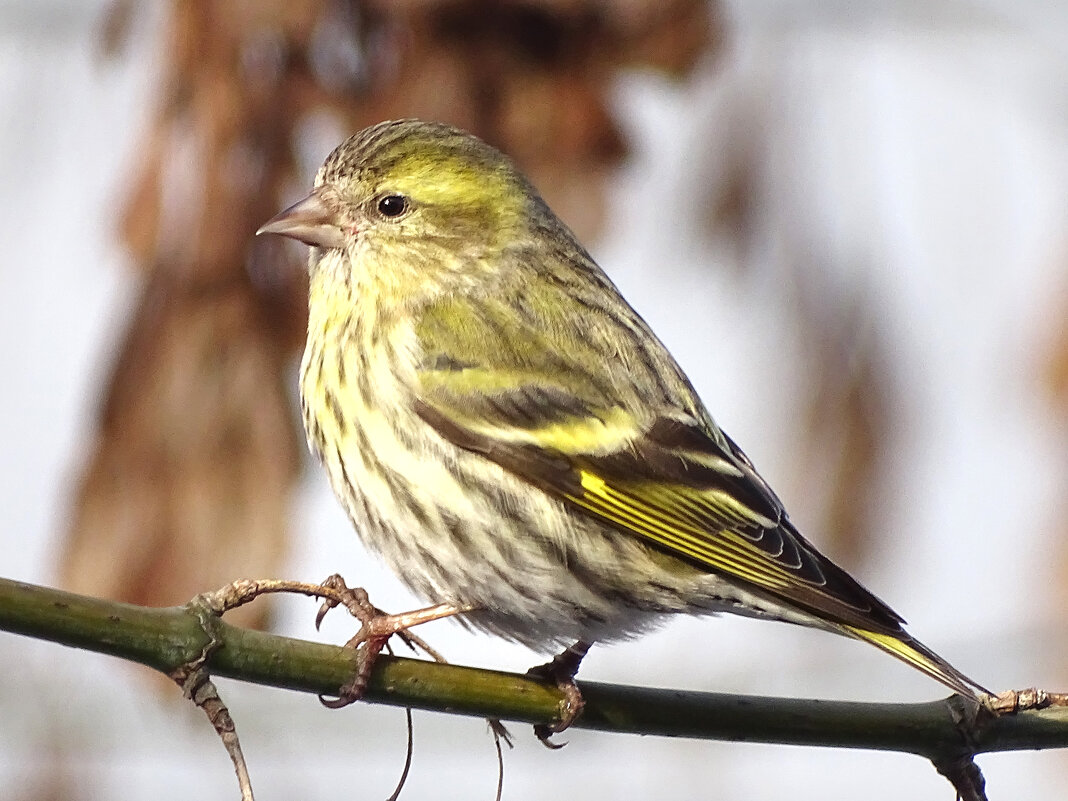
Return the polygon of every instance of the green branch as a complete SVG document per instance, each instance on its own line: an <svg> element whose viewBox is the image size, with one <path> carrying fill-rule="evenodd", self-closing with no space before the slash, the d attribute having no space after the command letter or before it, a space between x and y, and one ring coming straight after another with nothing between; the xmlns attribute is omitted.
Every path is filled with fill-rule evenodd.
<svg viewBox="0 0 1068 801"><path fill-rule="evenodd" d="M586 706L575 726L595 730L707 739L900 751L924 756L940 767L982 752L1068 747L1068 708L1056 702L1044 708L997 715L953 695L949 700L910 704L858 703L651 689L587 682L580 683ZM352 650L243 629L227 624L200 599L182 607L148 608L90 598L0 578L0 629L133 660L173 676L184 666L201 662L207 674L330 696L351 677L356 661ZM377 663L365 697L366 701L474 716L535 723L551 721L558 712L562 694L554 687L527 676L385 656Z"/></svg>

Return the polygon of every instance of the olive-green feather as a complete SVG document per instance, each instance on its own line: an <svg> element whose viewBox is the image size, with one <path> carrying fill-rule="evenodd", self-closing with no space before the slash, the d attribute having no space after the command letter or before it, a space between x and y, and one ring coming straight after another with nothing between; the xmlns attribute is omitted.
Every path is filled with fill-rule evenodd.
<svg viewBox="0 0 1068 801"><path fill-rule="evenodd" d="M426 308L416 329L422 354L418 413L444 437L465 449L475 451L565 502L579 513L592 516L671 555L794 604L829 622L896 636L902 633L900 617L839 568L816 552L789 522L780 502L733 443L693 410L696 403L688 384L666 381L662 406L651 408L643 402L644 384L661 365L641 363L639 354L606 353L597 342L621 339L585 334L573 322L556 326L549 312L559 315L560 303L545 304L546 314L517 317L498 305L509 301L492 297L456 296Z"/></svg>

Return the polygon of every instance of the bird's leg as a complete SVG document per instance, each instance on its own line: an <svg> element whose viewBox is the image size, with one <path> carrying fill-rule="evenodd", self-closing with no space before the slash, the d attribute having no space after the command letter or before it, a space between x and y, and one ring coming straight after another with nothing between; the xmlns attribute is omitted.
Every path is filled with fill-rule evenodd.
<svg viewBox="0 0 1068 801"><path fill-rule="evenodd" d="M553 681L564 695L559 718L552 723L535 725L534 730L537 737L547 748L556 749L562 747L563 743L558 744L551 741L551 737L569 728L581 713L585 703L581 693L574 679L582 661L593 644L589 642L578 641L557 655L548 663L529 669L528 675Z"/></svg>
<svg viewBox="0 0 1068 801"><path fill-rule="evenodd" d="M421 609L399 614L387 614L370 603L367 593L363 588L348 588L341 577L335 574L327 579L323 585L338 591L339 599L329 598L323 602L316 619L317 628L329 610L340 604L362 623L360 630L345 646L357 649L358 658L356 671L350 681L341 687L337 699L326 699L320 696L320 700L323 705L333 709L344 707L360 699L366 690L371 673L378 656L391 636L398 633L409 646L419 645L438 661L443 661L438 654L428 647L418 638L406 631L410 627L455 615L470 610L444 603Z"/></svg>

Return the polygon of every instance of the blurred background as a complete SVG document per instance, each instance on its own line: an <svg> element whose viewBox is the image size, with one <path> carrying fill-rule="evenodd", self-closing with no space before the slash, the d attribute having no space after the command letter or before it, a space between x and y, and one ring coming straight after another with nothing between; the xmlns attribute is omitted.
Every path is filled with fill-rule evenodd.
<svg viewBox="0 0 1068 801"><path fill-rule="evenodd" d="M513 155L683 364L716 417L776 488L804 533L911 621L911 631L986 686L1067 688L1068 631L1062 613L1068 594L1068 270L1068 10L1055 4L978 0L930 8L925 4L721 0L354 0L350 2L79 2L0 2L0 193L7 236L0 272L0 510L0 575L138 603L170 606L241 576L320 579L337 570L384 608L400 612L418 603L364 551L305 447L296 412L296 368L303 336L305 248L251 236L259 224L304 193L324 156L349 133L386 117L417 116L459 123ZM0 634L0 799L236 798L231 766L202 715L138 666ZM512 726L518 744L506 757L505 798L586 797L950 799L952 790L927 762L903 755L615 736L572 730L562 752L546 752L523 727ZM816 632L733 619L679 620L641 641L593 650L582 678L663 687L850 699L920 701L943 696L943 688L871 648ZM319 796L386 798L404 762L404 713L364 704L329 713L313 697L223 682L260 801ZM495 755L484 721L415 712L415 763L403 798L493 798ZM980 757L992 798L1062 799L1064 755L1019 753ZM443 622L419 631L454 662L521 671L541 657ZM244 624L340 643L354 630L337 612L316 636L313 601L291 599L242 610Z"/></svg>

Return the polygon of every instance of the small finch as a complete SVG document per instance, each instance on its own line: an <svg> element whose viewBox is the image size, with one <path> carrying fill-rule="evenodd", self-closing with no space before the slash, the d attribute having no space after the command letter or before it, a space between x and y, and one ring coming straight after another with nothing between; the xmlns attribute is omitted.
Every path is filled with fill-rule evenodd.
<svg viewBox="0 0 1068 801"><path fill-rule="evenodd" d="M727 612L819 628L870 643L969 698L984 690L906 632L901 617L811 545L791 523L781 502L739 447L716 425L675 359L507 157L475 137L443 124L406 120L376 124L345 141L325 161L308 196L260 228L311 245L308 337L300 377L303 418L309 441L364 543L379 554L410 588L438 606L397 618L378 633L457 613L467 624L543 651L569 645L548 672L566 691L569 707L555 729L568 725L582 706L572 677L590 644L637 636L674 614Z"/></svg>

